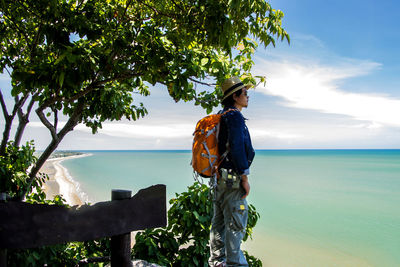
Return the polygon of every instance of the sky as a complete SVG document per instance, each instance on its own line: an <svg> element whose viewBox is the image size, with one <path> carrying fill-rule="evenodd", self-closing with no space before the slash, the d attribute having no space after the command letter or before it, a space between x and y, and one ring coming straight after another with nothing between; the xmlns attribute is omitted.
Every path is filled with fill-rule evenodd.
<svg viewBox="0 0 400 267"><path fill-rule="evenodd" d="M283 26L291 37L290 45L286 42L277 42L276 47L259 47L254 58L253 74L267 76L267 82L250 91L249 107L243 110L255 149L400 149L400 53L399 49L400 37L398 15L400 11L400 4L396 1L358 0L336 1L305 0L301 1L289 0L271 0L271 6L284 12ZM78 125L75 130L67 135L57 149L78 150L191 149L192 135L196 122L206 115L206 111L190 102L175 103L163 86L151 87L151 95L147 97L139 97L135 101L144 103L149 112L146 117L135 121L105 122L102 129L95 135L91 134L91 130L82 125ZM48 130L33 116L25 134L25 140L34 139L37 149L44 149L50 141ZM7 74L1 74L0 79L0 88L6 91L10 82ZM0 119L1 132L4 127L4 118ZM7 103L12 103L10 98Z"/></svg>

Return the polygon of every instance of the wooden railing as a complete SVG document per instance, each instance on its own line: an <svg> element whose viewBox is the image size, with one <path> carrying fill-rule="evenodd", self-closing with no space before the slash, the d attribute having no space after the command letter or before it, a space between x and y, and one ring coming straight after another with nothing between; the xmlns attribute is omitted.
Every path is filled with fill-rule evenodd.
<svg viewBox="0 0 400 267"><path fill-rule="evenodd" d="M156 185L142 190L131 198L131 191L121 190L112 190L112 201L97 203L91 206L87 205L68 208L54 205L36 204L31 204L23 202L8 202L0 203L0 267L7 266L6 249L15 248L32 248L75 241L87 241L111 236L111 266L131 266L130 251L130 232L150 228L163 227L167 225L166 208L166 185Z"/></svg>

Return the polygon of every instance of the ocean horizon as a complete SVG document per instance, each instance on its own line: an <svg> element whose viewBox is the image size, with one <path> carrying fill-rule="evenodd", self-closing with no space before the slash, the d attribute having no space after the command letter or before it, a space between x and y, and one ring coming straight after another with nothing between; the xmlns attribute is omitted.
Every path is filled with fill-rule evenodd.
<svg viewBox="0 0 400 267"><path fill-rule="evenodd" d="M265 266L400 266L400 209L398 205L400 198L400 149L297 149L269 150L256 150L256 156L251 169L250 177L251 191L247 201L255 206L261 217L254 230L253 239L244 243L243 248L262 260ZM156 184L167 184L167 201L178 193L185 191L194 181L190 164L192 150L72 150L84 153L90 153L92 156L66 160L62 162L72 179L79 184L79 189L91 203L110 200L112 189L123 189L132 190L134 195L138 190Z"/></svg>

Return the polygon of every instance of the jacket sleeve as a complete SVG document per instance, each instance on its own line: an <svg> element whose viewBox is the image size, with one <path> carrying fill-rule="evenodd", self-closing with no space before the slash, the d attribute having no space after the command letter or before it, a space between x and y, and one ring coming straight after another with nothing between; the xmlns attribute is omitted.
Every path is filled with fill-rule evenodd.
<svg viewBox="0 0 400 267"><path fill-rule="evenodd" d="M245 124L243 117L239 111L234 111L236 112L231 112L226 115L226 123L228 130L229 153L228 156L229 160L231 160L236 170L240 175L245 174L249 174L249 163L247 159L245 148L244 138Z"/></svg>

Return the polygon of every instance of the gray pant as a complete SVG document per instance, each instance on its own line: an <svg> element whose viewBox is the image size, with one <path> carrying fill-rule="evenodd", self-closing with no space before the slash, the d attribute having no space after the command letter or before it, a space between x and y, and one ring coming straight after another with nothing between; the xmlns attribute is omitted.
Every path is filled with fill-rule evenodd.
<svg viewBox="0 0 400 267"><path fill-rule="evenodd" d="M237 189L226 187L221 178L219 182L216 188L216 197L214 201L214 213L212 221L212 225L210 235L210 250L211 254L209 260L209 265L213 267L218 263L226 262L227 266L249 266L240 248L241 242L244 236L248 217L248 208L246 199L240 199L245 193L241 187Z"/></svg>

